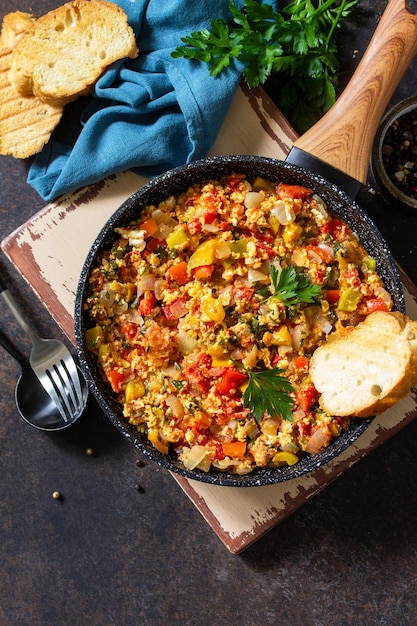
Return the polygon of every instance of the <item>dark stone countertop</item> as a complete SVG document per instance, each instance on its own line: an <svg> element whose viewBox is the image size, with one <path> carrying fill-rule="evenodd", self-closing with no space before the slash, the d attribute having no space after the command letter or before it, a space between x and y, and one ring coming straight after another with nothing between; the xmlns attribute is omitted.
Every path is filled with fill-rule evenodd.
<svg viewBox="0 0 417 626"><path fill-rule="evenodd" d="M14 389L20 367L3 352L1 357L0 496L0 626L114 625L235 624L251 626L255 624L334 626L354 625L409 626L417 624L417 424L413 423L363 460L238 557L229 553L170 475L148 463L138 468L136 451L105 420L92 402L81 422L65 433L48 435L31 429L19 418L14 402ZM417 215L404 214L365 189L359 199L385 235L399 264L417 282ZM25 182L29 162L0 157L1 240L40 209L45 204ZM356 65L387 2L383 0L362 0L340 36L342 67L347 78ZM41 335L60 337L60 332L23 280L3 256L0 265L18 302ZM41 14L59 5L53 0L0 0L0 16L17 9ZM4 303L1 306L1 327L27 353L29 345ZM415 61L394 95L393 102L416 92L417 65ZM51 497L56 489L64 496L59 501ZM85 453L89 446L95 451L91 457Z"/></svg>

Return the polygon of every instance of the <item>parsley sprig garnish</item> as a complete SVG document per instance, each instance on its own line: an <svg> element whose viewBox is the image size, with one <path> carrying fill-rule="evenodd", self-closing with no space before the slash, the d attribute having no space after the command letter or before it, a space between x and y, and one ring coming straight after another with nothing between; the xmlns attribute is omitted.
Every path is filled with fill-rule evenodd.
<svg viewBox="0 0 417 626"><path fill-rule="evenodd" d="M172 55L176 57L183 57L208 63L211 75L216 76L236 60L244 64L243 75L250 88L264 83L269 76L279 77L277 88L280 108L298 130L303 132L317 120L336 101L335 89L332 81L338 68L337 50L335 33L343 18L347 17L359 0L294 0L276 13L269 4L261 4L256 0L245 0L242 12L231 0L229 6L231 22L221 19L211 21L210 30L204 29L182 38L183 45L176 48Z"/></svg>
<svg viewBox="0 0 417 626"><path fill-rule="evenodd" d="M248 383L243 395L243 404L253 413L258 424L260 423L265 414L273 418L278 416L288 421L292 421L292 409L294 404L294 400L289 394L294 391L290 382L286 377L282 375L283 370L276 368L260 371L252 371L245 368L240 362L236 364L243 369L248 376Z"/></svg>
<svg viewBox="0 0 417 626"><path fill-rule="evenodd" d="M307 304L312 303L321 294L321 286L311 282L308 276L301 270L292 266L287 266L279 270L273 265L271 268L271 279L274 291L269 298L277 298L288 307L293 307L302 302Z"/></svg>

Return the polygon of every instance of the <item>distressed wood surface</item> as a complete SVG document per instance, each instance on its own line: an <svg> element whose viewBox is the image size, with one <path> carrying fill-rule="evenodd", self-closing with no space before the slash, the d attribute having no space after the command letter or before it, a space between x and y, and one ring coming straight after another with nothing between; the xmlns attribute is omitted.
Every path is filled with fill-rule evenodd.
<svg viewBox="0 0 417 626"><path fill-rule="evenodd" d="M73 310L78 278L85 258L93 241L106 221L120 204L146 181L130 171L113 176L49 204L1 242L2 249L28 282L42 302L70 339L74 342L73 325ZM408 397L376 419L363 435L339 457L325 466L303 477L275 485L249 488L218 487L172 475L183 491L191 500L228 550L238 554L297 509L365 455L393 435L417 416L417 393L414 389ZM211 154L215 155L238 154L252 154L284 159L297 136L273 104L261 89L249 91L241 88L237 93ZM404 275L408 314L417 320L417 290Z"/></svg>

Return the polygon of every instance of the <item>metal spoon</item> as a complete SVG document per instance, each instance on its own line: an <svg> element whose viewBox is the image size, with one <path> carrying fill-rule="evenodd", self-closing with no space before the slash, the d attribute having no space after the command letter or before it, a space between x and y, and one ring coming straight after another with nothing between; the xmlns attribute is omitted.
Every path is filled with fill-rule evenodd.
<svg viewBox="0 0 417 626"><path fill-rule="evenodd" d="M65 421L61 413L55 403L39 381L28 360L24 359L15 347L4 334L0 329L0 343L5 349L20 365L22 373L17 382L15 390L15 399L18 410L22 418L30 425L38 429L46 431L55 431L64 429L73 424L82 414L82 410L75 412ZM80 376L83 396L85 401L84 406L87 400L88 390L84 378Z"/></svg>

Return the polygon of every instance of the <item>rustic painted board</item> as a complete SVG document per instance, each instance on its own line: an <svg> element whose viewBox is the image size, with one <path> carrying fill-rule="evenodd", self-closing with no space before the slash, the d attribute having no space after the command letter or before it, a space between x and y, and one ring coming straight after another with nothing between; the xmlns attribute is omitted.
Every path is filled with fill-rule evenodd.
<svg viewBox="0 0 417 626"><path fill-rule="evenodd" d="M131 172L126 172L106 179L79 191L62 197L57 201L48 205L4 240L1 245L3 250L28 282L45 306L67 335L73 341L73 310L78 277L89 248L102 226L118 206L144 183L144 179ZM249 488L218 487L172 475L226 547L233 553L241 552L293 512L361 458L417 417L417 393L414 389L408 397L376 419L363 435L340 456L322 468L300 478L275 485ZM284 159L296 135L287 122L261 89L248 92L242 88L238 91L212 151L212 155L239 154L251 154ZM407 310L410 316L417 319L417 290L404 275L403 280L406 288Z"/></svg>

